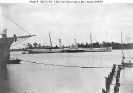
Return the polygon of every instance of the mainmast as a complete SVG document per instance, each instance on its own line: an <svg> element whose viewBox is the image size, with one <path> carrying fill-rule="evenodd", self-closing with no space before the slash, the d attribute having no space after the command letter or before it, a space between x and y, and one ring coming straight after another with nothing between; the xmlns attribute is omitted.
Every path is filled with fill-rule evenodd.
<svg viewBox="0 0 133 93"><path fill-rule="evenodd" d="M50 33L49 31L49 36L51 48L52 48L52 43Z"/></svg>

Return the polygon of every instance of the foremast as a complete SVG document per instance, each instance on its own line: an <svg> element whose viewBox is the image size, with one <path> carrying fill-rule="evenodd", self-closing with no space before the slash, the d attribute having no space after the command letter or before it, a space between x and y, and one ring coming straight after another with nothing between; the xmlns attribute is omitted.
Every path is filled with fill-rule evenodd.
<svg viewBox="0 0 133 93"><path fill-rule="evenodd" d="M90 32L90 38L91 44L91 48L93 48L92 37Z"/></svg>

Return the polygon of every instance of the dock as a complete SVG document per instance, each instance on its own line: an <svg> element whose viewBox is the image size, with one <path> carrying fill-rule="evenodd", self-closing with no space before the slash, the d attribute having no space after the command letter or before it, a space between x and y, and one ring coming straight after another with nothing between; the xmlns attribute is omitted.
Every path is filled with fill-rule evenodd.
<svg viewBox="0 0 133 93"><path fill-rule="evenodd" d="M122 65L117 65L116 67L116 64L114 64L111 71L110 72L106 78L105 76L105 88L102 89L102 93L132 93L133 91L133 86L132 88L133 84L133 73L132 75L133 71L133 67L122 67Z"/></svg>

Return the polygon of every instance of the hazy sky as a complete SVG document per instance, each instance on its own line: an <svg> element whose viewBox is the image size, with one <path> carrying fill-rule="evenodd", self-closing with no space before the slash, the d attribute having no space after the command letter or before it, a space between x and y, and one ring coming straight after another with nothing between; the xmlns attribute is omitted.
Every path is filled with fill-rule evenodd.
<svg viewBox="0 0 133 93"><path fill-rule="evenodd" d="M133 42L133 4L110 4L112 3L104 4L53 4L32 4L26 3L28 4L7 4L6 9L6 15L20 26L30 33L36 35L36 37L33 37L28 39L24 42L18 45L20 47L25 43L29 42L32 43L37 42L42 44L42 46L45 42L48 46L49 44L49 37L48 39L49 32L51 33L51 37L52 39L53 45L59 45L58 40L59 39L61 39L63 45L69 45L73 43L74 43L74 39L77 39L77 42L82 43L86 43L86 42L90 43L90 38L89 36L90 32L95 39L93 39L93 42L96 42L96 40L99 42L105 41L108 42L114 41L115 42L120 42L120 31L124 32L123 33L123 40L125 43L129 42ZM26 33L9 20L6 17L4 23L4 28L2 29L7 28L8 30L8 36L13 36L14 33L19 36L22 35L27 35L27 33Z"/></svg>

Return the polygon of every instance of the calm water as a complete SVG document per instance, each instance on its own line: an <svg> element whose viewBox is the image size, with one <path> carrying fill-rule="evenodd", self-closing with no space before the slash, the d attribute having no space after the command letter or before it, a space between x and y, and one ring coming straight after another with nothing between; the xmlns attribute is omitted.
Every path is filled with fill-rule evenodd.
<svg viewBox="0 0 133 93"><path fill-rule="evenodd" d="M0 77L1 78L0 83L1 90L0 88L0 93L51 93L102 93L102 88L106 89L105 88L105 78L109 73L111 70L111 68L88 68L68 67L55 66L32 63L21 61L21 64L9 65L7 67L7 71L3 71L5 72ZM35 62L39 63L52 64L58 65L73 66L78 66L99 67L112 67L114 63L115 64L119 64L121 63L121 59L122 53L121 55L121 50L114 50L111 52L96 52L76 53L56 53L36 54L21 54L21 52L12 52L11 55L12 58L19 58L23 60ZM124 77L120 80L123 84L120 89L121 93L133 93L133 73L133 68L129 68L127 69L122 70L121 76ZM129 57L133 57L133 50L125 50L125 55Z"/></svg>

